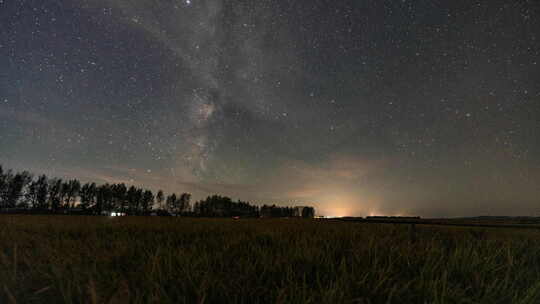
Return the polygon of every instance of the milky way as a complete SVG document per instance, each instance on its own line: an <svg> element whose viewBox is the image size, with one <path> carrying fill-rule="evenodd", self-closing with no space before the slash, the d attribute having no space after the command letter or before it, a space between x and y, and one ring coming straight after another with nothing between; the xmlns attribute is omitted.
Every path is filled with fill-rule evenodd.
<svg viewBox="0 0 540 304"><path fill-rule="evenodd" d="M298 1L106 0L0 1L0 163L5 167L98 182L124 182L172 192L191 192L198 199L214 192L260 203L313 204L322 215L406 214L428 216L449 216L491 214L538 214L540 210L540 26L540 5L535 1L332 1Z"/></svg>

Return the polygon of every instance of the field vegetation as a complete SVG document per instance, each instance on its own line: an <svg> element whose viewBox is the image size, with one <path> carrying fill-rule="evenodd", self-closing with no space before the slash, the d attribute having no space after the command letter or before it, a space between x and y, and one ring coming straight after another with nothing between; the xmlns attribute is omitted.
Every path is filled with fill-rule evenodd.
<svg viewBox="0 0 540 304"><path fill-rule="evenodd" d="M212 219L169 217L130 217L1 215L0 220L0 303L527 303L540 303L540 232L536 230L501 228L442 227L436 226L400 224L362 223L303 219Z"/></svg>

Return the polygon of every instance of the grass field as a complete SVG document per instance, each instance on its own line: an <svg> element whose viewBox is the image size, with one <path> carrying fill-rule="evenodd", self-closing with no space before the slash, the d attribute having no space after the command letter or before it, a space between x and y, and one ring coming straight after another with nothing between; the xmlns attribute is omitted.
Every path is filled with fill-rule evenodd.
<svg viewBox="0 0 540 304"><path fill-rule="evenodd" d="M0 303L395 303L540 303L540 232L536 230L445 227L417 225L414 234L408 225L284 219L250 220L137 217L111 218L103 217L2 215L0 219Z"/></svg>

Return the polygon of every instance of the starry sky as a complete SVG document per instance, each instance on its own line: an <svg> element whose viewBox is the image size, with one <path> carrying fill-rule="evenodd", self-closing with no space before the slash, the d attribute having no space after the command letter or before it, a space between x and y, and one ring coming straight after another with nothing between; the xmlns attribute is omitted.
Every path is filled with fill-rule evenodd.
<svg viewBox="0 0 540 304"><path fill-rule="evenodd" d="M191 192L196 199L215 193L260 203L315 206L319 214L331 216L358 215L416 215L435 217L486 215L540 215L540 5L539 1L385 0L296 1L290 0L0 0L0 164L7 168L102 183L123 182L171 192Z"/></svg>

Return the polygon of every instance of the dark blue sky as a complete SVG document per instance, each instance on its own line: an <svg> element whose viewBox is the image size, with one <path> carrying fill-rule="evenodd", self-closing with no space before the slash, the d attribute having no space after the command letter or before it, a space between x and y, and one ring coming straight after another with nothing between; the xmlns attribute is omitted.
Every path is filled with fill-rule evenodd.
<svg viewBox="0 0 540 304"><path fill-rule="evenodd" d="M11 1L0 1L0 163L5 167L99 182L124 182L172 192L192 192L197 199L215 192L261 203L312 204L325 215L407 214L427 216L449 216L491 214L540 214L540 39L540 4L536 1L248 1L159 0L153 1L103 0Z"/></svg>

